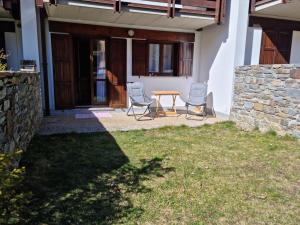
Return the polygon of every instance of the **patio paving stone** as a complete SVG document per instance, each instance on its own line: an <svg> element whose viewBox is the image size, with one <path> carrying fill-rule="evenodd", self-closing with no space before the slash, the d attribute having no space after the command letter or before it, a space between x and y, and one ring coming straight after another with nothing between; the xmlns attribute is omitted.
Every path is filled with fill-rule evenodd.
<svg viewBox="0 0 300 225"><path fill-rule="evenodd" d="M208 116L207 118L202 119L202 117L193 117L193 119L186 119L182 111L179 110L179 116L159 117L151 121L150 117L144 117L142 121L136 121L133 116L126 116L126 109L122 110L106 111L106 112L110 113L112 117L102 118L97 117L93 118L76 119L76 115L78 112L83 113L99 112L100 111L83 110L81 109L80 111L76 110L70 110L62 112L58 112L51 116L45 117L44 118L39 130L38 134L42 135L46 135L68 133L87 133L92 132L115 131L124 131L142 129L150 129L162 127L167 126L178 126L185 125L191 127L195 127L200 126L204 124L211 124L227 120L227 118L223 116L217 116L216 118Z"/></svg>

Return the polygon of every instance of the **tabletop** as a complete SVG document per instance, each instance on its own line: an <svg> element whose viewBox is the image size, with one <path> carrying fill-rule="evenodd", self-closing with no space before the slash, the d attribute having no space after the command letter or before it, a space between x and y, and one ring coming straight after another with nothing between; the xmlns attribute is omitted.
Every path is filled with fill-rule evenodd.
<svg viewBox="0 0 300 225"><path fill-rule="evenodd" d="M168 91L153 91L152 93L155 95L180 95L180 92L172 90Z"/></svg>

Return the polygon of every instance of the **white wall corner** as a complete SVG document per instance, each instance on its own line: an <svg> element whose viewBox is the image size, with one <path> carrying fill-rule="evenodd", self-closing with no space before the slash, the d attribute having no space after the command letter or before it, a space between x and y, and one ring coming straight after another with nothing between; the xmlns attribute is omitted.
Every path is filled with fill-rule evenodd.
<svg viewBox="0 0 300 225"><path fill-rule="evenodd" d="M17 43L18 59L18 69L20 69L20 62L23 58L23 52L22 39L22 35L21 22L19 21L15 21L15 30L17 39Z"/></svg>
<svg viewBox="0 0 300 225"><path fill-rule="evenodd" d="M227 5L227 12L225 22L221 25L215 25L203 29L201 36L201 48L200 81L203 82L208 81L208 107L214 107L215 111L229 116L232 103L233 89L234 75L235 67L244 64L247 32L249 15L248 9L249 9L248 1L230 0Z"/></svg>
<svg viewBox="0 0 300 225"><path fill-rule="evenodd" d="M43 55L42 50L43 52L42 45L42 40L41 27L41 23L45 22L43 21L41 21L40 15L40 11L38 10L36 11L37 25L38 43L38 47L39 53L38 51L39 57L39 61L40 75L41 79L40 80L41 84L42 98L42 107L45 111L45 93L44 80L45 82L44 72L43 61L44 63Z"/></svg>
<svg viewBox="0 0 300 225"><path fill-rule="evenodd" d="M132 78L132 38L127 38L127 82L131 82ZM130 101L128 96L127 103L128 108L130 105Z"/></svg>
<svg viewBox="0 0 300 225"><path fill-rule="evenodd" d="M260 60L261 45L262 37L262 28L260 27L249 27L247 31L246 51L245 54L245 65L258 65Z"/></svg>
<svg viewBox="0 0 300 225"><path fill-rule="evenodd" d="M292 45L291 50L290 63L300 65L300 31L295 31L293 32Z"/></svg>
<svg viewBox="0 0 300 225"><path fill-rule="evenodd" d="M49 23L48 19L45 19L45 36L46 46L47 64L48 82L49 100L49 108L51 111L55 110L55 104L54 85L54 75L53 68L52 51L51 34L49 30Z"/></svg>
<svg viewBox="0 0 300 225"><path fill-rule="evenodd" d="M195 32L194 53L193 51L193 73L192 71L193 77L193 81L195 82L199 82L200 80L200 76L201 70L200 72L201 56L201 31L197 31L199 32Z"/></svg>
<svg viewBox="0 0 300 225"><path fill-rule="evenodd" d="M235 67L238 66L244 65L245 58L246 44L248 26L249 16L249 2L247 1L233 0L231 4L234 4L239 5L237 12L238 12L237 17L232 19L234 20L235 19L237 23L236 26L236 38L235 59Z"/></svg>

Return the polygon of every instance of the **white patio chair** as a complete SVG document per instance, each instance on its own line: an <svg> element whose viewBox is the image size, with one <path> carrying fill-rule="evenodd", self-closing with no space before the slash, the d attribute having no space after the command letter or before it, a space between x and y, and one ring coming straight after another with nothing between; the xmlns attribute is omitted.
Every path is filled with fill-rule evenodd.
<svg viewBox="0 0 300 225"><path fill-rule="evenodd" d="M192 83L191 86L188 99L186 101L185 99L186 111L186 119L191 118L187 116L189 115L194 115L206 117L207 113L206 114L207 96L207 84L205 83ZM190 113L189 108L190 106L199 107L203 107L203 112L201 113Z"/></svg>
<svg viewBox="0 0 300 225"><path fill-rule="evenodd" d="M127 83L127 90L131 105L128 110L127 113L128 116L130 116L129 112L132 110L134 118L139 121L141 118L145 116L147 111L151 118L152 119L154 119L151 112L150 107L154 100L152 99L151 99L145 95L144 88L143 84L140 82L135 82L133 83ZM142 114L138 114L134 111L134 107L146 108L144 112Z"/></svg>

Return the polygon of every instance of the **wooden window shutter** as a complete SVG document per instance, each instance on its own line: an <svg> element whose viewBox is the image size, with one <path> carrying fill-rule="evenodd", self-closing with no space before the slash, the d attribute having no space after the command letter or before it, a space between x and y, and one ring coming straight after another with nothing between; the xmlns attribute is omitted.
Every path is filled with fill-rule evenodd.
<svg viewBox="0 0 300 225"><path fill-rule="evenodd" d="M194 44L192 43L180 43L179 46L179 62L178 75L181 76L192 76L193 58L193 54Z"/></svg>
<svg viewBox="0 0 300 225"><path fill-rule="evenodd" d="M291 47L292 39L292 32L290 31L278 30L272 29L270 30L265 30L263 31L262 42L260 60L260 64L288 64L290 60Z"/></svg>
<svg viewBox="0 0 300 225"><path fill-rule="evenodd" d="M144 76L148 75L147 70L147 45L146 40L133 40L132 45L132 72L134 76Z"/></svg>

